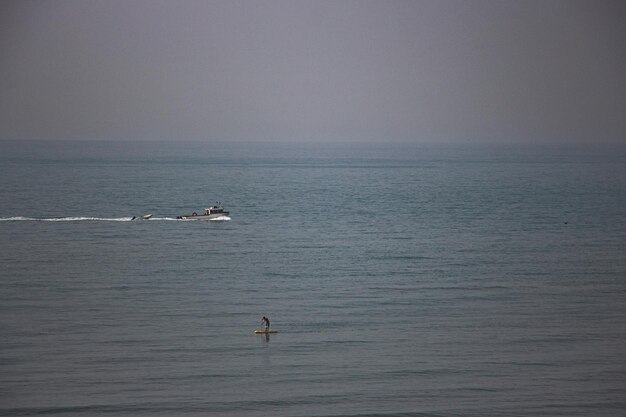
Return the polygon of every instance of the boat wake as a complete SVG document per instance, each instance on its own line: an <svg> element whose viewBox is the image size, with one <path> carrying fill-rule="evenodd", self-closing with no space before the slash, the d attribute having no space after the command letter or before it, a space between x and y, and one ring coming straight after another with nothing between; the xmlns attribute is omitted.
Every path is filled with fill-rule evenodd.
<svg viewBox="0 0 626 417"><path fill-rule="evenodd" d="M28 221L51 222L67 222L90 221L120 222L139 221L177 221L178 219L170 217L151 217L148 219L139 219L135 217L117 217L113 218L99 217L75 216L71 217L58 217L40 218L32 217L16 216L14 217L10 217L0 218L0 221Z"/></svg>

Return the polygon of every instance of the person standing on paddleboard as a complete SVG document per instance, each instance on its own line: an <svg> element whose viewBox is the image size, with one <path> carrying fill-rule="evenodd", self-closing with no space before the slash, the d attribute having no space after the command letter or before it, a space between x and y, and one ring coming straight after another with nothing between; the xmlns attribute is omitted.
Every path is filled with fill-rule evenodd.
<svg viewBox="0 0 626 417"><path fill-rule="evenodd" d="M262 324L265 326L265 330L268 331L270 326L270 322L268 318L265 316L264 315L262 319Z"/></svg>

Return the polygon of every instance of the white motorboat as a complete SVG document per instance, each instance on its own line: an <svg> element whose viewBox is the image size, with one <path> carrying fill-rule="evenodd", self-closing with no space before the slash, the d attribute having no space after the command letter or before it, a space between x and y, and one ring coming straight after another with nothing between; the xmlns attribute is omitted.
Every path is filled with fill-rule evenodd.
<svg viewBox="0 0 626 417"><path fill-rule="evenodd" d="M130 219L133 220L138 220L136 219L144 220L148 220L152 218L153 214L148 214L138 217L134 216Z"/></svg>

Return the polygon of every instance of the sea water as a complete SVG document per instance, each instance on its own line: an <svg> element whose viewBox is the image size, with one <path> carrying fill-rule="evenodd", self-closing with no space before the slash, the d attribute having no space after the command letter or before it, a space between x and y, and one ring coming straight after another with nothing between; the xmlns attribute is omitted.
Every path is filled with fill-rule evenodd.
<svg viewBox="0 0 626 417"><path fill-rule="evenodd" d="M317 145L78 142L0 142L0 415L103 416L618 416L626 414L626 153L624 147L321 144ZM198 211L221 200L231 219L216 222L176 220L176 216ZM274 335L254 335L263 315L269 316ZM152 220L130 220L151 213Z"/></svg>

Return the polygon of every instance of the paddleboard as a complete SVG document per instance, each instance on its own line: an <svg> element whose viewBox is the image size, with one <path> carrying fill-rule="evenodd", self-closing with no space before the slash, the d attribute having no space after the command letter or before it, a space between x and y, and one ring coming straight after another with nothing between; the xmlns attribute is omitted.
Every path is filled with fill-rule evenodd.
<svg viewBox="0 0 626 417"><path fill-rule="evenodd" d="M255 334L273 334L278 332L275 330L255 330Z"/></svg>

